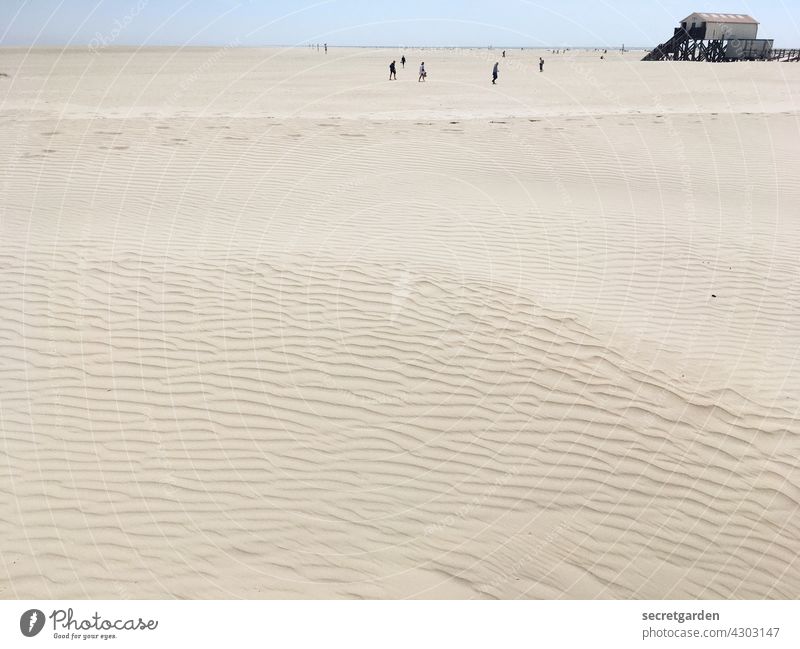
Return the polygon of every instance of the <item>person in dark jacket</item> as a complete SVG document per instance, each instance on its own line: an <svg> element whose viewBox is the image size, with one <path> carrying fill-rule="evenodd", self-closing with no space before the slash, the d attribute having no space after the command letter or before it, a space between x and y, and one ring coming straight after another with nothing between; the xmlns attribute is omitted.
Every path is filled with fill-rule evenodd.
<svg viewBox="0 0 800 649"><path fill-rule="evenodd" d="M492 82L493 86L495 84L499 74L499 62L495 62L492 73Z"/></svg>
<svg viewBox="0 0 800 649"><path fill-rule="evenodd" d="M396 80L396 62L392 61L389 66L390 75L389 76L389 80Z"/></svg>

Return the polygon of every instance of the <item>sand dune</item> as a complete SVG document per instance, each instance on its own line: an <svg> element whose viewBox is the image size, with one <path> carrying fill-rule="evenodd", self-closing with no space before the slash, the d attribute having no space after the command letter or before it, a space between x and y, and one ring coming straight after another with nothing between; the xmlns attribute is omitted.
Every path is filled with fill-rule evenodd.
<svg viewBox="0 0 800 649"><path fill-rule="evenodd" d="M0 566L0 598L264 597L795 598L800 590L800 488L798 412L800 185L792 171L800 144L800 66L773 64L698 65L638 63L637 55L547 54L544 75L533 67L541 52L509 52L496 89L488 82L496 51L413 51L397 82L386 81L392 51L161 50L84 52L0 50L0 161L0 429ZM427 62L428 83L416 83L417 59Z"/></svg>

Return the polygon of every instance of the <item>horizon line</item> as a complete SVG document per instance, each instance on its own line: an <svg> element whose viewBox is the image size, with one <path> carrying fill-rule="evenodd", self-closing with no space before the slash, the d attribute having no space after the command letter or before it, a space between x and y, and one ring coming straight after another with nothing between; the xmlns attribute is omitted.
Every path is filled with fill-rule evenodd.
<svg viewBox="0 0 800 649"><path fill-rule="evenodd" d="M90 43L84 44L49 44L45 43L27 44L0 44L0 49L25 48L29 49L44 48L83 49L120 49L193 48L218 49L292 49L314 47L318 44L287 45L273 44L256 45L226 44L122 44L94 45ZM398 45L334 45L328 44L328 49L459 49L500 50L553 49L557 50L570 49L600 49L612 51L620 51L621 46L594 45L556 45L530 46L508 45L493 46L479 45L412 45L408 44ZM625 50L649 48L656 47L648 45L625 45ZM325 43L318 43L321 48Z"/></svg>

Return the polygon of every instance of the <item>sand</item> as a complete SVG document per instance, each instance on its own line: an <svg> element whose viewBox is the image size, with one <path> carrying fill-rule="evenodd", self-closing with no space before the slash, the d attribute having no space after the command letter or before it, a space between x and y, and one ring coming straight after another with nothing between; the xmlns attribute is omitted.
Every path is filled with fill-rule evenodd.
<svg viewBox="0 0 800 649"><path fill-rule="evenodd" d="M405 71L396 50L151 49L0 50L0 184L0 598L794 598L800 595L800 365L800 188L796 168L800 143L800 64L639 63L642 52L552 54L537 51L409 50ZM388 63L398 59L398 81L388 82ZM498 86L489 83L494 61L501 61ZM421 59L430 73L425 84L416 82Z"/></svg>

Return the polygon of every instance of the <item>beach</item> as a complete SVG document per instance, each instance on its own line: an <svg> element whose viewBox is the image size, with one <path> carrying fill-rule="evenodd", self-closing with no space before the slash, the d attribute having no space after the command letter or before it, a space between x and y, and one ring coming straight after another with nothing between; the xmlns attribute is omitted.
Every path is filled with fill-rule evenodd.
<svg viewBox="0 0 800 649"><path fill-rule="evenodd" d="M800 64L639 62L645 52L514 50L330 48L327 54L308 48L0 49L0 205L0 430L0 598L567 598L796 598L800 592L800 317L800 187L795 169L800 142ZM390 61L397 60L397 81L388 81Z"/></svg>

